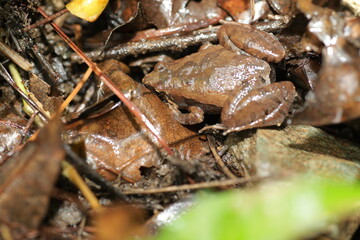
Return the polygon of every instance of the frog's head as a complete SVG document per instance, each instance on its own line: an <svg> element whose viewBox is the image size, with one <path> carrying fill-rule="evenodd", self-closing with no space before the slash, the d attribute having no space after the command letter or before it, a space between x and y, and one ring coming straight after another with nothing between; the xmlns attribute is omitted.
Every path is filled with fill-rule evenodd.
<svg viewBox="0 0 360 240"><path fill-rule="evenodd" d="M144 84L152 87L158 90L161 90L162 88L170 78L170 71L167 66L167 64L163 62L160 62L156 64L153 71L145 76L143 80L143 82Z"/></svg>

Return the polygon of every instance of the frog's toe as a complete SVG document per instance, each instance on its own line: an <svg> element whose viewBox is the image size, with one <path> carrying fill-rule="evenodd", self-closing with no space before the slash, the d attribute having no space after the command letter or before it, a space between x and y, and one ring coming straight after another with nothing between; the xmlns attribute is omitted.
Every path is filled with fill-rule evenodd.
<svg viewBox="0 0 360 240"><path fill-rule="evenodd" d="M206 126L199 130L199 133L202 133L208 130L225 130L228 128L224 127L224 125L222 124L217 124L213 125L210 125Z"/></svg>

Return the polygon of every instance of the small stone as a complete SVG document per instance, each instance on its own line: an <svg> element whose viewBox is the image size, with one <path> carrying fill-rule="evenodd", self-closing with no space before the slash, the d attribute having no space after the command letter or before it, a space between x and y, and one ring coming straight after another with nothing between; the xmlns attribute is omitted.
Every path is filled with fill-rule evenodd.
<svg viewBox="0 0 360 240"><path fill-rule="evenodd" d="M300 125L298 126L289 126L281 130L275 129L258 129L256 133L245 140L238 142L237 145L231 147L237 158L243 160L245 164L250 164L255 168L257 176L277 176L289 173L310 173L323 176L352 181L356 181L360 175L360 148L357 146L345 140L339 139L332 136L320 129L309 126Z"/></svg>

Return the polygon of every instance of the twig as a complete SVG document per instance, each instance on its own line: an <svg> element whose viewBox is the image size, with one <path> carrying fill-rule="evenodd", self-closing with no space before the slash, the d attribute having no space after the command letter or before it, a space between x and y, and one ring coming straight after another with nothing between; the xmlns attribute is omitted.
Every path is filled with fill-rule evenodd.
<svg viewBox="0 0 360 240"><path fill-rule="evenodd" d="M205 32L203 31L198 31L192 35L188 36L175 37L165 38L167 39L150 40L143 42L133 42L120 45L105 51L101 54L103 50L99 50L85 53L89 58L95 61L98 61L106 59L121 59L127 56L134 55L145 54L150 52L167 51L180 51L187 48L187 47L197 45L206 42L217 41L217 33L218 27L214 27ZM77 55L72 55L71 60L75 62L80 62L83 60Z"/></svg>
<svg viewBox="0 0 360 240"><path fill-rule="evenodd" d="M96 212L100 211L101 207L101 206L98 199L97 199L95 195L84 181L76 170L73 165L72 165L66 161L62 160L64 161L61 161L62 169L62 174L70 180L73 184L77 186L77 187L82 193L86 199L87 199L91 206L94 210Z"/></svg>
<svg viewBox="0 0 360 240"><path fill-rule="evenodd" d="M48 83L50 84L52 92L53 91L58 91L57 88L58 85L60 81L60 77L58 74L49 62L45 57L39 50L38 46L35 43L31 48L32 51L35 56L39 61L41 64L42 68L46 71L49 76L50 80Z"/></svg>
<svg viewBox="0 0 360 240"><path fill-rule="evenodd" d="M241 178L231 179L219 181L205 182L203 183L187 184L176 186L171 186L162 188L138 189L125 190L124 189L123 194L127 195L138 194L151 194L181 191L192 190L209 188L220 187L224 187L232 185L241 184L246 183L250 181L257 181L262 179L265 177L253 177L247 179Z"/></svg>
<svg viewBox="0 0 360 240"><path fill-rule="evenodd" d="M18 46L21 47L22 51L27 53L31 51L33 56L37 59L42 68L46 73L47 79L46 77L47 82L51 87L51 91L54 93L58 94L59 92L60 91L56 88L61 80L60 76L58 74L46 58L40 51L37 45L28 33L21 30L23 29L17 25L10 29L10 33L13 38L16 39L14 43L18 42L18 38L24 42Z"/></svg>
<svg viewBox="0 0 360 240"><path fill-rule="evenodd" d="M73 152L69 145L65 145L64 147L67 154L67 161L73 165L78 171L92 181L97 184L110 193L114 195L119 199L121 200L125 200L127 198L109 182L107 181L102 177L94 170L87 165L85 160L80 158L77 154Z"/></svg>
<svg viewBox="0 0 360 240"><path fill-rule="evenodd" d="M29 105L34 111L39 111L39 116L42 120L46 122L48 119L47 114L40 109L39 108L35 102L31 99L17 86L15 82L2 64L0 62L0 75L12 86Z"/></svg>
<svg viewBox="0 0 360 240"><path fill-rule="evenodd" d="M19 54L4 43L3 44L0 40L0 52L5 55L5 56L11 60L21 68L26 71L30 71L33 67L32 64L25 59Z"/></svg>
<svg viewBox="0 0 360 240"><path fill-rule="evenodd" d="M207 137L210 149L214 157L216 162L220 167L223 173L229 177L231 179L237 179L237 178L229 169L224 163L220 157L214 146L215 142L215 140L213 136L207 135Z"/></svg>
<svg viewBox="0 0 360 240"><path fill-rule="evenodd" d="M72 100L80 90L85 83L89 78L92 72L92 69L90 68L89 67L83 76L82 79L81 79L73 90L61 105L58 110L58 113L61 113L67 106Z"/></svg>
<svg viewBox="0 0 360 240"><path fill-rule="evenodd" d="M50 113L43 109L43 105L42 104L31 92L27 91L26 87L24 86L23 81L17 69L15 64L12 63L8 65L12 78L13 78L15 83L21 90L23 92L36 104L37 108L41 112L46 114L47 118L50 118ZM28 105L26 101L23 100L23 110L27 115L31 116L34 112L34 110ZM44 123L45 122L40 119L41 118L35 117L35 121L38 126L42 127Z"/></svg>
<svg viewBox="0 0 360 240"><path fill-rule="evenodd" d="M39 112L37 111L35 111L30 117L30 118L27 123L25 127L24 132L22 135L22 141L24 138L30 130L31 127L35 120L35 119Z"/></svg>
<svg viewBox="0 0 360 240"><path fill-rule="evenodd" d="M39 21L31 25L28 25L30 26L24 28L23 31L28 31L37 27L45 24L66 13L70 11L69 10L65 8L64 9L52 15L45 19Z"/></svg>
<svg viewBox="0 0 360 240"><path fill-rule="evenodd" d="M208 27L211 25L219 23L220 20L223 19L223 16L218 17L205 19L190 23L181 25L179 26L172 26L167 28L159 29L149 29L137 32L131 39L130 41L138 41L146 39L145 40L158 38L179 33L192 32L196 30Z"/></svg>
<svg viewBox="0 0 360 240"><path fill-rule="evenodd" d="M64 41L68 43L71 48L78 54L82 57L85 62L94 72L98 76L100 80L104 82L113 93L127 106L129 110L135 117L137 119L146 126L155 137L162 147L167 151L169 155L174 155L173 151L170 148L164 139L161 137L159 132L140 110L130 101L126 97L112 81L101 71L99 67L86 56L70 39L53 21L51 24L54 28L57 33L62 37ZM37 10L46 18L48 18L47 14L40 8ZM123 72L119 72L120 74Z"/></svg>
<svg viewBox="0 0 360 240"><path fill-rule="evenodd" d="M138 42L133 42L122 44L112 48L105 51L101 50L97 50L85 53L91 60L95 61L99 61L107 59L122 59L128 56L133 55L139 55L148 53L152 52L167 51L181 51L191 46L198 45L205 42L212 42L217 41L217 32L220 26L216 26L211 28L200 30L193 33L195 34L188 36L183 36L171 37L162 39L150 40ZM282 21L274 21L274 24L263 24L255 23L254 26L259 29L265 31L270 32L277 31L284 28L287 24ZM70 59L74 62L82 62L81 56L76 55L72 55ZM220 22L225 22L227 21L220 20Z"/></svg>

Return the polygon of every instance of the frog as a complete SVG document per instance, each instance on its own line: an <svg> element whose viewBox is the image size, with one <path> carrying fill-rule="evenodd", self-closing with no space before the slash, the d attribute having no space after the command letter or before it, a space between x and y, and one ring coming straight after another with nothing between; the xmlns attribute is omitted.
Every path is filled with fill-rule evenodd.
<svg viewBox="0 0 360 240"><path fill-rule="evenodd" d="M281 124L286 118L296 94L295 86L290 81L274 82L270 76L272 71L268 62L276 63L281 62L285 55L285 49L273 34L257 29L251 25L232 22L223 21L218 33L219 44L206 47L200 51L168 63L160 62L156 64L153 71L144 77L143 83L159 92L165 92L181 109L188 109L190 106L197 109L197 114L182 114L182 118L175 115L177 120L181 120L184 116L199 116L201 112L212 114L221 114L221 124L212 127L226 130L225 134L234 131L239 131L251 128L268 126ZM203 117L196 119L187 120L180 123L193 124L201 122Z"/></svg>
<svg viewBox="0 0 360 240"><path fill-rule="evenodd" d="M141 168L161 167L164 163L163 161L164 157L157 147L155 138L149 133L148 129L135 120L127 108L123 103L104 114L100 114L82 120L83 123L71 129L70 135L75 136L80 135L85 141L87 160L98 172L109 181L113 181L120 177L129 182L135 183L142 179ZM154 126L156 130L172 148L182 160L189 162L202 156L208 152L208 144L203 140L201 136L194 136L194 132L188 129L173 119L170 111L157 95L151 92L140 83L136 81L122 71L124 65L120 62L116 60L108 60L98 64L99 67L124 94L126 94L133 103L146 117ZM103 98L107 98L112 92L107 86L103 86Z"/></svg>

